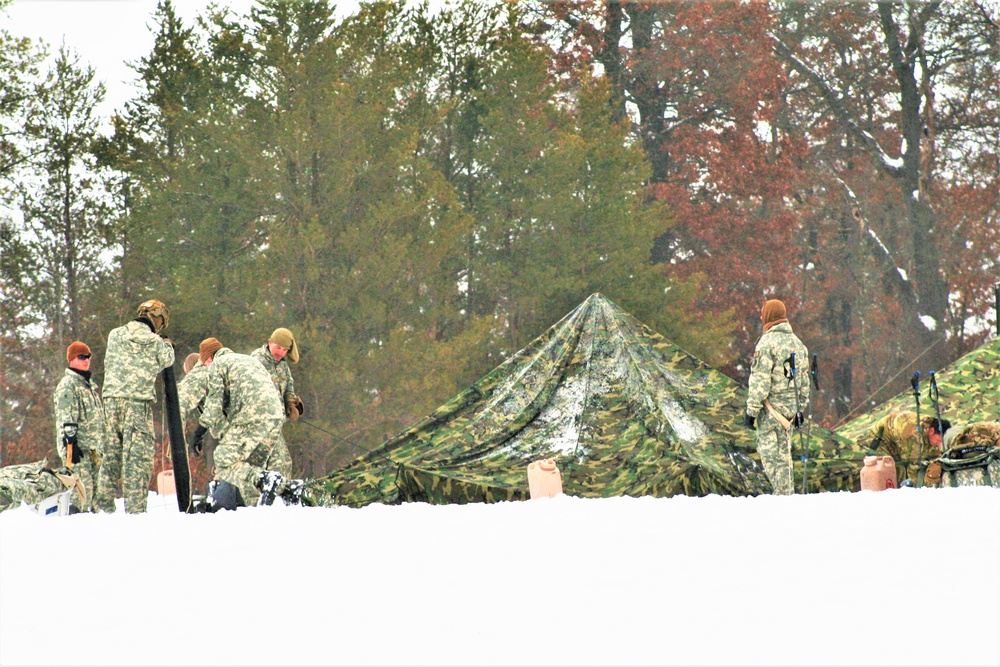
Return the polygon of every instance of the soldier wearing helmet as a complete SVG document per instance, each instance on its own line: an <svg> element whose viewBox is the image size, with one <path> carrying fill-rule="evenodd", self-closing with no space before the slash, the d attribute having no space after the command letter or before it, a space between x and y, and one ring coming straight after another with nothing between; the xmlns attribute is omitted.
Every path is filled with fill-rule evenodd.
<svg viewBox="0 0 1000 667"><path fill-rule="evenodd" d="M110 331L105 358L104 398L109 434L98 476L96 509L113 513L118 483L122 483L126 513L140 513L146 510L149 486L152 474L155 448L152 419L156 376L175 361L172 342L158 333L168 326L169 316L166 305L154 298L139 304L136 319Z"/></svg>

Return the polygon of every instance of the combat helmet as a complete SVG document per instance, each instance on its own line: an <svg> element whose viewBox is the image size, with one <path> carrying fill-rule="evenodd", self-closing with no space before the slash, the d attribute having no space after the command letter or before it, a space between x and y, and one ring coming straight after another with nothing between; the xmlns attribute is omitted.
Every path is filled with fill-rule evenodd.
<svg viewBox="0 0 1000 667"><path fill-rule="evenodd" d="M169 318L168 309L164 303L156 299L150 299L145 301L137 308L137 317L144 317L152 321L152 318L160 318L162 322L161 330L168 326Z"/></svg>

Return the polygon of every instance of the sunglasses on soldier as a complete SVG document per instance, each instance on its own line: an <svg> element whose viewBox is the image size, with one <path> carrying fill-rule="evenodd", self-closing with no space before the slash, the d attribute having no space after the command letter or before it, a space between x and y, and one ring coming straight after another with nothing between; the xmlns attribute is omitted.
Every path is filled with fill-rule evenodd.
<svg viewBox="0 0 1000 667"><path fill-rule="evenodd" d="M87 360L91 358L93 356L90 354L78 354L76 358L76 359L81 360Z"/></svg>

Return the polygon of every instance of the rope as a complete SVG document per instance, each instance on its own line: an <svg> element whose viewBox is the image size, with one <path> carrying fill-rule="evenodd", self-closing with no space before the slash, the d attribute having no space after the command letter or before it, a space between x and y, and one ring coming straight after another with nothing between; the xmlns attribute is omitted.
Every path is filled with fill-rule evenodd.
<svg viewBox="0 0 1000 667"><path fill-rule="evenodd" d="M923 356L939 343L945 339L943 337L935 340L916 357L903 367L894 375L860 402L855 408L850 411L838 422L833 426L831 430L835 430L846 422L852 415L863 407L869 400L911 367Z"/></svg>

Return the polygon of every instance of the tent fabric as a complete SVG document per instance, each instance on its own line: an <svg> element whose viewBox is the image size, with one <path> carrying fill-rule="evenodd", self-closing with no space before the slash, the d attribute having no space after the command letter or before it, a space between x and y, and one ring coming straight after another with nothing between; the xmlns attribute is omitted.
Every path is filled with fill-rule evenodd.
<svg viewBox="0 0 1000 667"><path fill-rule="evenodd" d="M438 504L528 499L527 464L539 459L552 458L561 470L564 493L581 497L703 495L753 495L771 491L754 449L754 434L741 426L747 391L734 381L658 335L602 295L594 294L535 340L416 425L338 471L310 483L309 493L321 504L359 506L374 502L424 501Z"/></svg>
<svg viewBox="0 0 1000 667"><path fill-rule="evenodd" d="M935 374L938 391L941 417L950 420L954 429L973 422L1000 420L1000 338L995 338L965 355ZM904 410L916 410L916 401L912 390L906 390L882 404L835 429L834 434L847 442L863 445L862 440L872 425L893 411ZM936 415L932 400L929 373L921 376L920 391L920 415Z"/></svg>

